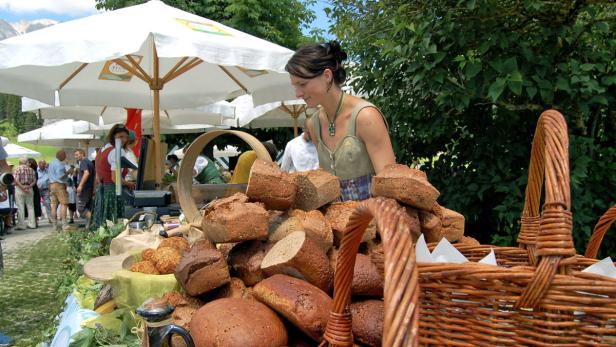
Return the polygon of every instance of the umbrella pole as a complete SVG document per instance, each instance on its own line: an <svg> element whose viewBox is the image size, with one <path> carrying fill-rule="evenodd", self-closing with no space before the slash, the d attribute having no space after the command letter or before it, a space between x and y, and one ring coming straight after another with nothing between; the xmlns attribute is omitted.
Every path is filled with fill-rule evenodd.
<svg viewBox="0 0 616 347"><path fill-rule="evenodd" d="M153 131L154 153L155 185L156 189L160 188L162 182L161 157L160 125L160 90L162 87L163 82L159 77L159 59L157 54L155 45L153 45L153 77L150 86L153 92Z"/></svg>

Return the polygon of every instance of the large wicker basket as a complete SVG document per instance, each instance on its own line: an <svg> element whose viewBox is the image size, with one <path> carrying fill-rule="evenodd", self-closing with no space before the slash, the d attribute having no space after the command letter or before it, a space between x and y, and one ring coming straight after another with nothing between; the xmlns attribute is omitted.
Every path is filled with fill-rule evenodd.
<svg viewBox="0 0 616 347"><path fill-rule="evenodd" d="M414 264L414 250L408 226L400 216L405 212L395 201L381 198L372 199L362 202L351 218L347 232L341 244L334 284L334 304L323 342L332 346L351 346L353 342L348 306L355 258L363 232L373 216L376 220L383 242L383 268L385 281L385 308L383 346L413 346L417 345L458 346L603 346L616 345L616 281L603 276L584 273L580 269L597 261L575 254L572 239L572 221L569 184L568 141L566 124L561 114L555 111L546 111L541 115L533 143L531 164L520 238L521 248L489 246L495 249L499 261L507 266L492 266L475 263L457 264ZM540 198L545 180L545 200L541 217L539 213ZM484 246L466 249L467 254L480 251Z"/></svg>

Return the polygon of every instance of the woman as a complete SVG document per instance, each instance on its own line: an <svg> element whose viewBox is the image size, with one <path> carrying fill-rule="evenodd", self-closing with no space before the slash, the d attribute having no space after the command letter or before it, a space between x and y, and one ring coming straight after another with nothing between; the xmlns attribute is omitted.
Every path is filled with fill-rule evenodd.
<svg viewBox="0 0 616 347"><path fill-rule="evenodd" d="M345 94L340 87L347 77L342 62L348 57L335 40L329 43L308 45L299 49L288 62L285 68L290 74L291 82L295 89L296 96L303 99L309 108L321 106L319 112L308 120L307 127L311 140L316 145L320 167L340 178L341 200L363 200L370 197L371 177L381 171L387 166L396 162L385 119L379 109L370 103L358 97Z"/></svg>
<svg viewBox="0 0 616 347"><path fill-rule="evenodd" d="M115 221L123 216L124 204L122 196L116 196L116 173L115 142L118 138L121 142L121 151L124 156L125 152L129 137L129 131L123 124L116 124L110 130L107 137L107 143L96 156L95 165L97 188L94 204L94 221L93 226L97 227L104 224L106 220ZM121 184L128 187L132 184L126 182L125 178L127 170L123 169L121 175Z"/></svg>
<svg viewBox="0 0 616 347"><path fill-rule="evenodd" d="M33 203L35 214L36 227L38 227L38 220L42 215L41 201L41 197L39 189L36 183L32 188L33 192ZM36 181L38 181L38 165L37 161L33 158L28 158L28 165L33 169L35 176Z"/></svg>

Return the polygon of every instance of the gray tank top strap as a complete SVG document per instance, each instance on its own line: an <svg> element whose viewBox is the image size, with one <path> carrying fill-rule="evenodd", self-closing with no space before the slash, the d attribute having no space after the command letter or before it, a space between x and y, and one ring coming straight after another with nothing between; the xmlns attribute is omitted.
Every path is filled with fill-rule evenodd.
<svg viewBox="0 0 616 347"><path fill-rule="evenodd" d="M353 108L347 129L347 134L351 136L357 136L356 131L356 123L359 112L363 109L367 107L372 107L378 110L385 123L387 129L389 130L387 121L379 108L367 101L362 100Z"/></svg>

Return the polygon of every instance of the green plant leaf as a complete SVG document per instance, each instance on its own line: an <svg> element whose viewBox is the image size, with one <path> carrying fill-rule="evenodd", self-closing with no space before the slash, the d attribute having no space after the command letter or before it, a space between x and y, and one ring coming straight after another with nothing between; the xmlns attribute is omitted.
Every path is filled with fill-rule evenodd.
<svg viewBox="0 0 616 347"><path fill-rule="evenodd" d="M488 90L488 97L493 101L491 102L496 102L496 101L502 93L505 87L506 82L506 78L497 78L490 86Z"/></svg>

